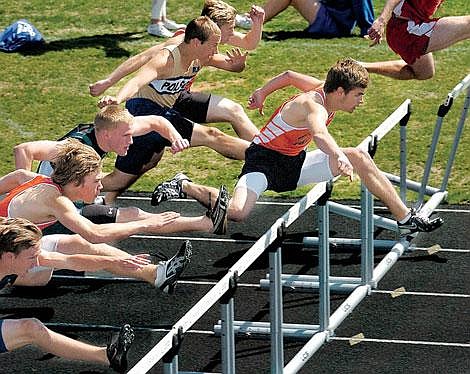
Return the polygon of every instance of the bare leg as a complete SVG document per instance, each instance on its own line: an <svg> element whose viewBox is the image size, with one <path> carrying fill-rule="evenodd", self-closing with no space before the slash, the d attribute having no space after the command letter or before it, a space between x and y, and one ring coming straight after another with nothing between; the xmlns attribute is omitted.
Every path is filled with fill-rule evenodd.
<svg viewBox="0 0 470 374"><path fill-rule="evenodd" d="M213 127L203 126L195 123L191 140L191 147L202 146L206 146L214 150L224 156L233 159L244 160L245 156L245 151L248 147L250 143L245 140L233 137L225 134L221 131Z"/></svg>
<svg viewBox="0 0 470 374"><path fill-rule="evenodd" d="M257 194L248 189L243 187L236 187L232 198L230 199L228 209L228 219L239 222L245 220L255 205L257 198ZM191 182L183 181L182 188L187 195L197 200L203 205L208 206L209 202L209 195L211 198L211 204L214 206L218 196L218 190L212 187L201 185Z"/></svg>
<svg viewBox="0 0 470 374"><path fill-rule="evenodd" d="M259 131L246 114L241 105L229 99L215 95L211 95L206 120L208 123L219 122L229 122L239 137L250 142Z"/></svg>
<svg viewBox="0 0 470 374"><path fill-rule="evenodd" d="M427 52L432 52L444 49L460 41L465 40L470 38L470 15L465 16L443 17L437 22L431 35L427 50Z"/></svg>
<svg viewBox="0 0 470 374"><path fill-rule="evenodd" d="M157 166L163 155L165 151L162 151L154 154L151 159L147 164L143 165L141 169L138 171L139 175L129 174L121 171L115 168L112 172L106 175L102 180L103 187L103 191L107 192L105 199L106 204L113 204L116 198L120 195L125 191L134 183L146 172Z"/></svg>
<svg viewBox="0 0 470 374"><path fill-rule="evenodd" d="M37 346L44 351L66 359L96 362L105 365L110 365L106 353L106 347L98 347L74 340L50 330L41 322L33 317L28 319L12 320L4 320L2 327L2 333L7 349L10 351L32 344Z"/></svg>
<svg viewBox="0 0 470 374"><path fill-rule="evenodd" d="M380 74L392 78L402 80L418 79L423 80L431 78L434 74L435 70L433 57L431 53L422 56L412 65L407 64L404 60L400 60L377 62L359 62L371 73Z"/></svg>
<svg viewBox="0 0 470 374"><path fill-rule="evenodd" d="M294 7L309 23L309 24L313 23L317 15L319 9L321 5L318 1L312 0L268 0L263 7L265 11L265 23L286 9L290 5Z"/></svg>
<svg viewBox="0 0 470 374"><path fill-rule="evenodd" d="M185 181L182 182L182 190L190 197L194 198L199 202L206 207L210 206L209 205L209 196L211 200L211 205L214 206L217 199L219 191L215 188L198 184L193 182Z"/></svg>
<svg viewBox="0 0 470 374"><path fill-rule="evenodd" d="M342 149L352 164L354 169L370 192L378 198L389 208L395 219L399 221L405 218L409 212L409 210L400 199L396 191L391 183L378 168L368 153L356 148L347 148ZM336 167L337 166L331 165L332 172L336 175L338 174Z"/></svg>

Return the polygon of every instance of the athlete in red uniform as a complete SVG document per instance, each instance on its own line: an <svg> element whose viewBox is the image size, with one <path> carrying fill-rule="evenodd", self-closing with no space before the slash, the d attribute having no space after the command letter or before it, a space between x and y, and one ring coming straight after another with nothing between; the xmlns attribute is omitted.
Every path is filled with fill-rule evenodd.
<svg viewBox="0 0 470 374"><path fill-rule="evenodd" d="M387 29L386 34L388 44L393 51L400 55L402 60L367 63L361 63L370 72L380 74L398 79L418 79L422 80L431 78L434 74L435 70L432 52L444 49L460 41L470 39L470 15L432 18L444 0L387 0L382 12L369 30L369 36L374 44L381 43L386 25Z"/></svg>

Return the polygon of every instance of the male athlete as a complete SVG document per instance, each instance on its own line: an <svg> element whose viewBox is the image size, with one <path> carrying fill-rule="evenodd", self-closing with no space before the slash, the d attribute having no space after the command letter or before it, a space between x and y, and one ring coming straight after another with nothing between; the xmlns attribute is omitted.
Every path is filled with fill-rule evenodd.
<svg viewBox="0 0 470 374"><path fill-rule="evenodd" d="M368 153L356 148L340 148L327 129L334 117L336 111L353 112L357 106L362 104L364 94L369 82L367 70L353 60L345 59L337 62L329 71L325 83L305 75L289 71L275 77L264 86L256 90L249 99L249 108L262 110L265 98L275 90L291 85L304 91L283 103L274 113L268 122L254 139L246 153L246 159L232 198L229 203L228 218L235 221L244 221L249 215L260 195L266 190L281 192L294 190L299 186L326 181L338 175L346 175L352 180L354 169L367 188L386 205L397 220L401 236L411 235L418 231L431 231L441 226L443 222L440 218L430 219L419 216L404 205L390 182L377 167ZM167 199L188 195L205 204L209 202L207 198L212 188L194 184L186 176L179 174L176 179L163 183L156 187L152 200L157 203ZM317 149L306 153L306 148L313 139Z"/></svg>

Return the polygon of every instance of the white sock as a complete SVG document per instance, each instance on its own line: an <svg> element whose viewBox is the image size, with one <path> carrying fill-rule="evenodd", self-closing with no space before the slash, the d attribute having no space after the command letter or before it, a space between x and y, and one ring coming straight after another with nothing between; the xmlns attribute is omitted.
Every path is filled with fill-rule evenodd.
<svg viewBox="0 0 470 374"><path fill-rule="evenodd" d="M155 286L157 287L163 283L165 279L165 273L164 275L165 270L165 266L160 263L159 263L156 268Z"/></svg>
<svg viewBox="0 0 470 374"><path fill-rule="evenodd" d="M411 217L411 211L409 211L407 215L403 219L398 222L401 224L403 224L407 222Z"/></svg>

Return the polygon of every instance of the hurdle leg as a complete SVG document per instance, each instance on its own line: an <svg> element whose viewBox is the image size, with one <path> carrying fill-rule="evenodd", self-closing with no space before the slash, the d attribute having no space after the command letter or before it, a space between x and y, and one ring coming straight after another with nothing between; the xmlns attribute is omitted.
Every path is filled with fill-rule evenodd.
<svg viewBox="0 0 470 374"><path fill-rule="evenodd" d="M282 370L284 366L283 335L282 325L283 323L283 312L282 289L281 274L282 276L282 254L281 250L282 246L282 241L285 234L285 224L283 223L278 230L278 241L271 246L269 250L270 286L270 321L271 343L271 374L282 374Z"/></svg>

